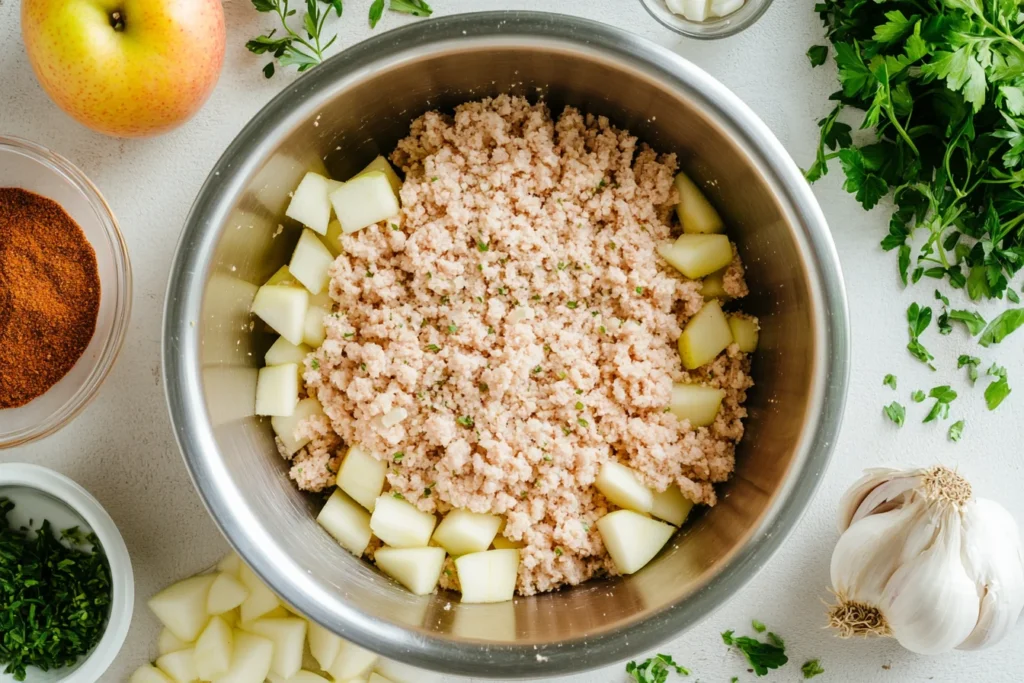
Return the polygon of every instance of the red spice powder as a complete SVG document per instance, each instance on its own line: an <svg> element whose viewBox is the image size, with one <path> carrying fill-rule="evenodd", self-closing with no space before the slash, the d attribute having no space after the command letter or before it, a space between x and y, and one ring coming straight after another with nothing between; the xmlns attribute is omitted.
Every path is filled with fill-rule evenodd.
<svg viewBox="0 0 1024 683"><path fill-rule="evenodd" d="M95 253L78 224L54 201L19 188L0 188L0 409L21 406L44 393L68 373L86 349L95 331L101 292Z"/></svg>

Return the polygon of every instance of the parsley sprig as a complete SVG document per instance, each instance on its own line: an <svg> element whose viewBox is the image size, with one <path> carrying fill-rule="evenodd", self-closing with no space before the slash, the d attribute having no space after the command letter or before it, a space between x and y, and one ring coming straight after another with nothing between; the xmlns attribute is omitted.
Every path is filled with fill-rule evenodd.
<svg viewBox="0 0 1024 683"><path fill-rule="evenodd" d="M677 664L670 655L662 654L656 654L655 656L646 660L638 665L635 661L631 661L626 664L626 672L637 683L665 683L671 670L685 676L690 674L689 670Z"/></svg>
<svg viewBox="0 0 1024 683"><path fill-rule="evenodd" d="M259 13L276 13L281 23L283 34L276 38L277 28L246 42L247 49L255 54L269 54L282 66L295 66L300 73L324 61L324 52L337 40L337 34L324 42L322 36L326 22L332 7L339 18L342 14L343 8L342 0L305 0L306 10L303 16L303 34L298 33L292 29L288 22L289 18L297 14L297 10L289 7L289 0L252 0L252 4ZM264 66L263 73L266 78L271 78L276 73L273 59ZM331 6L322 10L319 4L325 4Z"/></svg>
<svg viewBox="0 0 1024 683"><path fill-rule="evenodd" d="M788 663L788 658L785 652L785 644L782 638L770 631L767 632L767 642L762 642L754 638L743 636L735 636L732 630L721 633L723 642L728 646L737 648L744 656L757 676L765 676L770 669L776 669Z"/></svg>

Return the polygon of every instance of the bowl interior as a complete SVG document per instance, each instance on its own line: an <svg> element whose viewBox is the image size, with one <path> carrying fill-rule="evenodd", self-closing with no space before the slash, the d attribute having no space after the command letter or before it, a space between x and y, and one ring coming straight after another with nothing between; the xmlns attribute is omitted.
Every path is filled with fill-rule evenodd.
<svg viewBox="0 0 1024 683"><path fill-rule="evenodd" d="M119 349L126 329L130 296L130 278L127 252L109 208L92 184L67 161L26 141L0 138L0 187L18 187L56 201L78 224L95 251L101 287L100 304L94 334L84 353L68 374L46 392L24 406L0 410L0 447L10 447L44 436L62 426L79 412L90 400L110 369Z"/></svg>
<svg viewBox="0 0 1024 683"><path fill-rule="evenodd" d="M809 489L828 452L811 455L823 403L828 347L823 294L807 234L823 228L815 214L803 216L769 164L792 164L760 123L746 130L729 108L754 116L711 78L667 52L645 44L616 47L633 39L594 24L556 26L550 19L437 21L416 32L393 32L315 70L261 114L229 150L197 202L181 244L169 291L165 354L169 401L190 470L214 517L244 558L291 604L339 634L398 660L459 673L504 676L539 675L597 666L650 647L701 618L753 572L802 507L810 490L793 493L799 479ZM417 598L339 547L314 521L323 499L298 492L286 476L286 464L276 453L269 423L252 416L256 370L270 339L260 328L251 333L248 307L255 289L286 260L301 228L282 217L290 192L306 170L322 168L344 180L379 153L388 154L419 113L506 92L546 101L556 115L566 104L605 116L659 150L679 153L681 166L699 180L724 217L745 261L752 293L741 305L763 325L746 425L734 478L720 488L720 503L691 522L652 563L637 574L501 604L463 606L451 592Z"/></svg>
<svg viewBox="0 0 1024 683"><path fill-rule="evenodd" d="M772 0L746 0L739 9L723 17L715 17L703 22L690 21L683 16L672 12L668 7L665 0L639 0L650 14L662 25L676 32L693 38L704 39L715 39L729 37L744 30L756 22L771 4Z"/></svg>

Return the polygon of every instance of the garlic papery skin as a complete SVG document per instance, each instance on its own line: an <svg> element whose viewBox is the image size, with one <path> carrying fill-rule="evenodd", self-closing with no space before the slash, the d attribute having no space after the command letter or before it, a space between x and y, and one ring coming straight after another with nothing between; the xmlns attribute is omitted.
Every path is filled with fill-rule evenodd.
<svg viewBox="0 0 1024 683"><path fill-rule="evenodd" d="M838 519L841 535L833 554L830 572L837 603L830 609L829 622L842 636L879 635L894 637L906 649L923 654L936 654L956 648L975 649L994 645L1010 631L1024 608L1024 554L1017 524L1006 510L993 501L973 498L970 484L959 474L944 467L904 470L884 469L870 470L841 498Z"/></svg>

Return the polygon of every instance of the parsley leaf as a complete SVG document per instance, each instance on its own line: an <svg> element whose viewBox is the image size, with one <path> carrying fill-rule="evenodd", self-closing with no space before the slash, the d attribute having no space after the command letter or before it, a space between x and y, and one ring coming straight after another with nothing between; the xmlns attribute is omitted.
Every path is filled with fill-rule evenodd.
<svg viewBox="0 0 1024 683"><path fill-rule="evenodd" d="M978 367L981 362L980 358L975 357L964 354L959 356L957 365L958 369L965 367L968 367L968 375L971 381L974 382L978 379Z"/></svg>
<svg viewBox="0 0 1024 683"><path fill-rule="evenodd" d="M950 426L948 433L949 440L953 442L958 442L960 441L965 424L965 420L959 420Z"/></svg>
<svg viewBox="0 0 1024 683"><path fill-rule="evenodd" d="M928 396L937 400L923 421L925 424L940 418L944 419L948 418L950 403L957 398L957 393L948 385L934 387L929 393Z"/></svg>
<svg viewBox="0 0 1024 683"><path fill-rule="evenodd" d="M977 335L985 328L986 322L984 318L976 312L964 310L951 310L949 314L950 319L963 322L973 337Z"/></svg>
<svg viewBox="0 0 1024 683"><path fill-rule="evenodd" d="M930 363L935 358L920 342L919 337L928 327L932 318L932 310L928 307L923 308L915 302L908 307L907 316L910 339L907 348L911 355L935 370L935 366Z"/></svg>
<svg viewBox="0 0 1024 683"><path fill-rule="evenodd" d="M824 673L824 671L818 659L814 659L806 662L802 665L801 670L804 679L809 679Z"/></svg>
<svg viewBox="0 0 1024 683"><path fill-rule="evenodd" d="M1024 308L1006 310L986 326L978 343L985 347L999 343L1009 335L1024 325Z"/></svg>
<svg viewBox="0 0 1024 683"><path fill-rule="evenodd" d="M637 683L665 683L671 670L681 675L690 675L689 670L677 664L670 655L658 654L638 665L635 661L631 661L626 664L626 672Z"/></svg>
<svg viewBox="0 0 1024 683"><path fill-rule="evenodd" d="M911 399L916 403L922 403L926 398L926 394L921 390L915 390L911 395Z"/></svg>
<svg viewBox="0 0 1024 683"><path fill-rule="evenodd" d="M385 5L385 0L374 0L369 9L369 23L371 28L374 28L382 17Z"/></svg>
<svg viewBox="0 0 1024 683"><path fill-rule="evenodd" d="M989 410L995 410L1011 392L1011 388L1009 387L1005 368L997 366L994 363L989 369L986 374L996 378L986 389L984 393L986 404Z"/></svg>
<svg viewBox="0 0 1024 683"><path fill-rule="evenodd" d="M897 377L891 374L887 374L883 381L883 385L888 386L894 390L898 389L897 388Z"/></svg>
<svg viewBox="0 0 1024 683"><path fill-rule="evenodd" d="M739 649L743 654L757 676L767 675L769 669L776 669L788 663L788 658L785 653L785 647L782 639L773 633L768 633L769 642L765 643L749 637L743 636L738 637L734 636L734 631L730 630L722 633L723 642L727 645Z"/></svg>
<svg viewBox="0 0 1024 683"><path fill-rule="evenodd" d="M905 421L905 407L901 404L895 401L890 404L883 407L884 414L894 423L901 428Z"/></svg>
<svg viewBox="0 0 1024 683"><path fill-rule="evenodd" d="M823 45L815 45L808 49L806 54L812 67L816 67L825 63L828 55L828 47Z"/></svg>
<svg viewBox="0 0 1024 683"><path fill-rule="evenodd" d="M390 5L390 10L392 11L414 15L414 16L425 17L431 16L433 9L423 0L391 0Z"/></svg>

